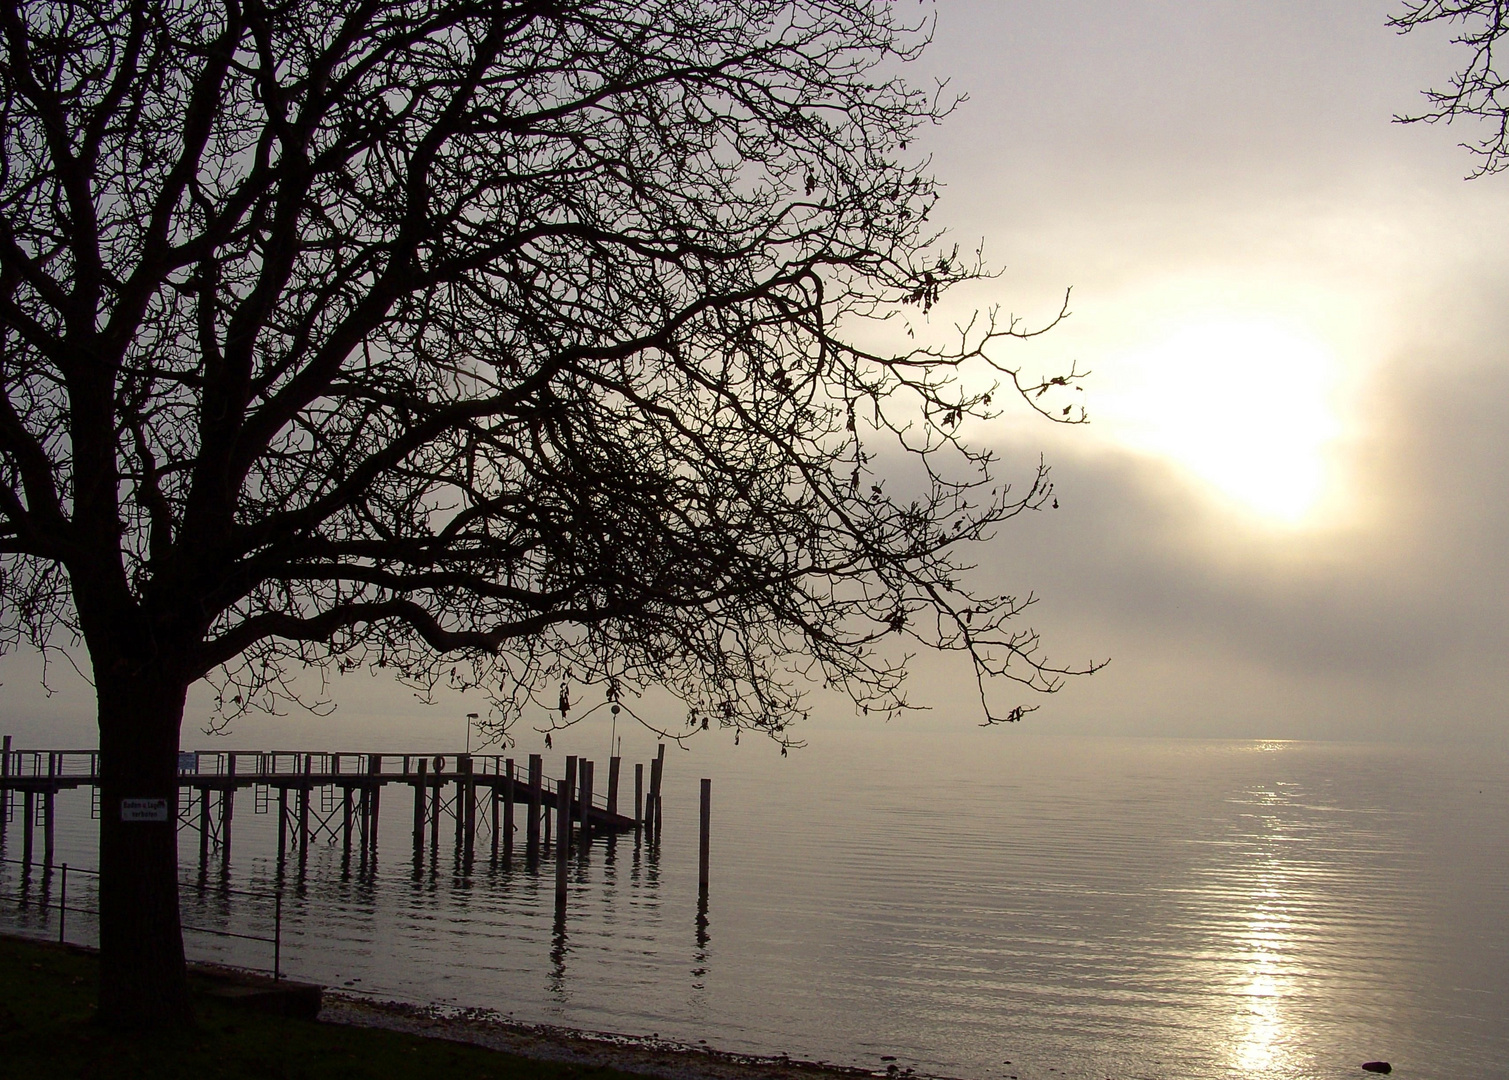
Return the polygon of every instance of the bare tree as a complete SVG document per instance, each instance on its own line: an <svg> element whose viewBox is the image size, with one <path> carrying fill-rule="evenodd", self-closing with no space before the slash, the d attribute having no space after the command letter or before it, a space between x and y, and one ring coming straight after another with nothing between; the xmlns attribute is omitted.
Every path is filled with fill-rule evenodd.
<svg viewBox="0 0 1509 1080"><path fill-rule="evenodd" d="M1403 34L1432 23L1444 23L1458 27L1454 43L1468 47L1472 56L1453 77L1447 89L1424 92L1431 108L1421 113L1395 118L1401 122L1452 122L1464 117L1485 122L1487 132L1477 141L1462 145L1480 159L1472 179L1509 168L1509 82L1497 69L1496 47L1509 32L1509 4L1503 0L1412 0L1401 14L1390 19L1390 24Z"/></svg>
<svg viewBox="0 0 1509 1080"><path fill-rule="evenodd" d="M959 554L1001 522L1052 497L1044 469L1013 493L962 429L995 413L997 386L962 375L973 365L1057 420L1080 416L1056 397L1073 375L1026 386L995 348L1026 330L987 318L939 344L891 355L856 345L873 321L929 310L946 287L980 273L930 233L935 185L907 144L952 105L896 77L927 37L882 0L281 0L36 2L4 6L0 179L0 536L4 645L83 643L97 690L102 772L101 1017L126 1025L188 1018L177 904L175 825L122 822L122 797L176 798L175 756L188 686L210 679L224 717L278 702L299 670L376 665L424 688L447 684L488 694L503 730L533 700L569 716L573 694L626 698L651 685L669 687L697 717L786 737L812 679L843 688L867 711L902 709L902 662L879 644L891 637L967 654L978 676L985 721L1021 717L988 692L1000 676L1048 692L1067 671L1042 659L1035 634L1013 621L1030 599L972 593Z"/></svg>

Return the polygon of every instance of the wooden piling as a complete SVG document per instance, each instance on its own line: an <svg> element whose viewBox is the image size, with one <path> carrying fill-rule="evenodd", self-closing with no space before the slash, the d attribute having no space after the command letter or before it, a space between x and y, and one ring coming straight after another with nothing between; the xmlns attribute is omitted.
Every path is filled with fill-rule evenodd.
<svg viewBox="0 0 1509 1080"><path fill-rule="evenodd" d="M567 755L565 763L565 785L568 792L568 813L564 829L558 829L557 844L569 851L571 846L573 805L575 801L578 782L578 758L573 755Z"/></svg>
<svg viewBox="0 0 1509 1080"><path fill-rule="evenodd" d="M43 798L44 832L44 865L51 866L54 852L55 798L56 788L50 784ZM56 752L48 752L48 771L49 781L56 777L58 760Z"/></svg>
<svg viewBox="0 0 1509 1080"><path fill-rule="evenodd" d="M558 910L564 910L567 900L567 885L571 807L572 795L571 791L570 774L575 764L575 758L568 758L568 779L561 782L558 787L557 798L557 831L559 838L557 846L556 882L555 897Z"/></svg>
<svg viewBox="0 0 1509 1080"><path fill-rule="evenodd" d="M515 760L511 758L506 760L504 786L503 854L506 860L512 858L515 800Z"/></svg>
<svg viewBox="0 0 1509 1080"><path fill-rule="evenodd" d="M430 855L432 860L438 858L440 820L443 809L443 780L444 756L437 755L434 759L434 773L432 781L434 792L431 798L430 841Z"/></svg>
<svg viewBox="0 0 1509 1080"><path fill-rule="evenodd" d="M643 804L644 770L643 763L635 762L634 824L636 837L640 835L643 825Z"/></svg>
<svg viewBox="0 0 1509 1080"><path fill-rule="evenodd" d="M580 835L584 850L591 837L590 818L595 768L595 763L589 760L583 760L579 765L581 779L580 784L581 792L579 802L581 819L580 824Z"/></svg>
<svg viewBox="0 0 1509 1080"><path fill-rule="evenodd" d="M616 816L618 809L618 800L620 773L622 760L620 756L611 756L609 760L609 768L607 792L607 810L610 815Z"/></svg>
<svg viewBox="0 0 1509 1080"><path fill-rule="evenodd" d="M709 879L710 817L710 802L711 778L702 778L700 788L699 886L704 895L708 889Z"/></svg>
<svg viewBox="0 0 1509 1080"><path fill-rule="evenodd" d="M653 778L653 783L655 807L655 837L657 844L660 839L663 820L663 806L662 799L664 768L664 763L666 747L664 743L659 743L657 749L656 768Z"/></svg>
<svg viewBox="0 0 1509 1080"><path fill-rule="evenodd" d="M351 855L352 841L353 790L350 784L342 785L342 839L343 861L348 863Z"/></svg>
<svg viewBox="0 0 1509 1080"><path fill-rule="evenodd" d="M500 788L496 779L490 786L491 830L491 859L495 863L499 854L500 831Z"/></svg>
<svg viewBox="0 0 1509 1080"><path fill-rule="evenodd" d="M207 862L208 857L210 834L209 789L206 785L201 785L197 788L200 800L199 815L199 857L202 870Z"/></svg>
<svg viewBox="0 0 1509 1080"><path fill-rule="evenodd" d="M651 843L659 841L661 829L660 811L661 807L660 792L664 755L664 743L659 745L657 757L651 762L650 781L645 811L647 836Z"/></svg>
<svg viewBox="0 0 1509 1080"><path fill-rule="evenodd" d="M277 843L277 863L280 870L285 861L286 855L287 825L287 796L288 792L286 786L279 787L278 806Z"/></svg>
<svg viewBox="0 0 1509 1080"><path fill-rule="evenodd" d="M30 866L33 856L34 805L35 793L29 788L24 791L23 800L24 823L23 834L23 862L26 866Z"/></svg>
<svg viewBox="0 0 1509 1080"><path fill-rule="evenodd" d="M529 858L536 858L540 841L540 819L542 799L542 786L543 764L542 755L531 754L528 761L529 811L527 826L527 841Z"/></svg>
<svg viewBox="0 0 1509 1080"><path fill-rule="evenodd" d="M375 858L378 846L378 825L380 818L380 805L381 783L374 780L370 784L370 816L368 834L368 841L371 854ZM372 755L369 761L369 775L376 776L381 773L382 755Z"/></svg>
<svg viewBox="0 0 1509 1080"><path fill-rule="evenodd" d="M365 862L369 848L370 800L371 788L364 783L359 790L357 801L357 820L358 844L361 861Z"/></svg>
<svg viewBox="0 0 1509 1080"><path fill-rule="evenodd" d="M306 862L309 837L309 805L311 793L312 754L306 753L304 757L304 780L300 788L299 799L299 819L298 823L299 839L299 857L301 870Z"/></svg>
<svg viewBox="0 0 1509 1080"><path fill-rule="evenodd" d="M476 816L475 783L472 757L468 754L462 756L459 763L461 767L457 782L458 814L458 829L464 821L464 846L463 855L466 865L470 866L474 858Z"/></svg>
<svg viewBox="0 0 1509 1080"><path fill-rule="evenodd" d="M427 818L426 807L426 781L427 761L421 757L417 764L417 778L414 783L414 793L415 797L414 808L413 837L414 851L416 859L422 857L424 845L424 829Z"/></svg>
<svg viewBox="0 0 1509 1080"><path fill-rule="evenodd" d="M7 782L0 791L0 848L3 848L13 799L12 793ZM10 774L12 743L12 735L4 735L3 740L3 750L0 750L0 781L8 781Z"/></svg>
<svg viewBox="0 0 1509 1080"><path fill-rule="evenodd" d="M230 856L232 823L234 807L234 783L230 783L221 791L221 853L223 862L228 862ZM233 752L227 755L227 777L232 779L236 776L237 755Z"/></svg>

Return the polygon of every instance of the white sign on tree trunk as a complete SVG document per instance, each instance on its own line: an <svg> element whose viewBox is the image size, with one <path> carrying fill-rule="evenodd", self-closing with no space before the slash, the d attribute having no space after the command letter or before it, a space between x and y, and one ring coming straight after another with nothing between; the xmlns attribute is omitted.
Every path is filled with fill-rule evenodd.
<svg viewBox="0 0 1509 1080"><path fill-rule="evenodd" d="M163 798L123 798L121 804L121 822L164 822L168 820L168 800Z"/></svg>

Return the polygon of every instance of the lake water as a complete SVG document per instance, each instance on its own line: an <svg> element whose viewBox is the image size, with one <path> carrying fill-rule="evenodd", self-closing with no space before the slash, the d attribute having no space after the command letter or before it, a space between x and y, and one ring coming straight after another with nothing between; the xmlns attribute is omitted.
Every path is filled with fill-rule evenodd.
<svg viewBox="0 0 1509 1080"><path fill-rule="evenodd" d="M668 752L664 837L657 855L628 837L597 843L574 868L565 924L555 922L552 868L493 867L482 853L470 878L459 877L447 855L416 879L410 854L408 789L392 787L383 802L382 849L373 872L343 874L339 847L313 848L305 880L285 882L284 969L293 976L388 998L494 1009L517 1018L884 1069L883 1054L917 1071L996 1080L1361 1076L1361 1061L1386 1058L1400 1078L1472 1079L1509 1076L1509 759L1491 752L1377 745L1050 737L1015 729L932 733L881 728L811 731L812 745L782 761L765 747L698 744L694 753ZM230 886L262 890L274 885L273 816L257 817L246 794L237 801ZM216 894L217 871L203 895L186 891L185 921L259 932L266 922L263 902ZM87 793L64 793L57 859L94 866ZM713 777L712 885L705 917L698 912L696 857L697 780ZM191 954L268 966L266 944L188 935ZM52 933L46 918L0 904L0 920ZM184 869L192 875L198 840L184 832ZM71 916L69 938L89 940L89 919ZM6 856L19 855L18 821L11 824Z"/></svg>

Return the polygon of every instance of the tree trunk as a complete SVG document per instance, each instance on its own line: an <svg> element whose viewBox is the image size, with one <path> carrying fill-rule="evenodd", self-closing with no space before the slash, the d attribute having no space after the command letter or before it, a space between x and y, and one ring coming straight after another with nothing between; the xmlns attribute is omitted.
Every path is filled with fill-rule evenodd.
<svg viewBox="0 0 1509 1080"><path fill-rule="evenodd" d="M187 686L172 678L117 674L96 670L100 740L100 967L99 1020L109 1026L130 1029L192 1025L178 902L177 817L177 751Z"/></svg>

